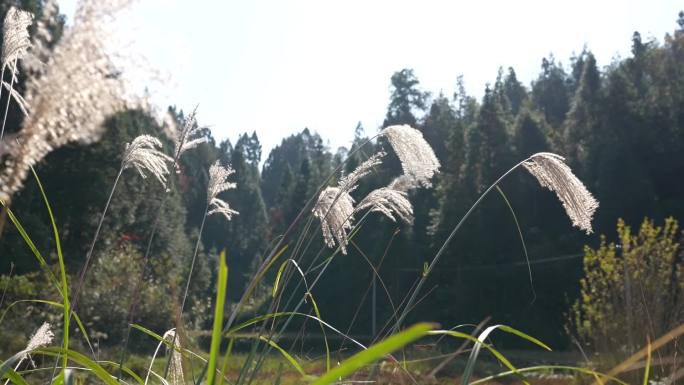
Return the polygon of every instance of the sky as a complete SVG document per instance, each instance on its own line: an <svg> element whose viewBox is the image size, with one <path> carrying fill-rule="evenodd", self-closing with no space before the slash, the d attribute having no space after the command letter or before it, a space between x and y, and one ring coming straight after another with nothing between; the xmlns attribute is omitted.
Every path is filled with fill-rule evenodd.
<svg viewBox="0 0 684 385"><path fill-rule="evenodd" d="M264 0L244 1L222 0L140 0L130 12L117 21L135 40L136 49L144 51L148 61L168 76L157 99L161 104L172 104L187 111L197 106L199 123L211 127L214 138L235 141L240 133L256 131L262 143L264 156L285 137L306 127L319 133L332 149L350 144L358 121L362 123L367 133L374 133L382 123L390 95L390 76L403 68L412 68L425 91L453 95L458 75L463 75L468 93L480 97L486 84L494 81L499 67L513 67L521 81L527 85L539 75L542 58L551 53L564 64L585 46L594 53L600 66L608 66L616 57L629 57L632 33L638 30L645 39L652 37L662 42L663 36L675 29L677 14L684 6L672 0L629 1L597 0L556 1L548 0L495 1L399 0ZM73 13L76 0L59 0L60 5L67 18Z"/></svg>

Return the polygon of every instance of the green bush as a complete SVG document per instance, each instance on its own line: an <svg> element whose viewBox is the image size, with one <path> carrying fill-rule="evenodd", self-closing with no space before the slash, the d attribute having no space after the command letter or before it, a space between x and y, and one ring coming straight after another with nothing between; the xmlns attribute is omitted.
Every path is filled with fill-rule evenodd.
<svg viewBox="0 0 684 385"><path fill-rule="evenodd" d="M624 358L629 354L646 345L648 337L652 341L681 323L684 315L683 281L684 257L680 244L684 238L679 231L678 222L672 218L667 218L662 226L656 226L652 220L646 218L636 234L621 219L617 223L618 241L608 243L604 235L597 250L585 246L584 269L585 277L580 281L581 295L572 308L570 323L581 342L592 351L601 354L603 365L609 365Z"/></svg>

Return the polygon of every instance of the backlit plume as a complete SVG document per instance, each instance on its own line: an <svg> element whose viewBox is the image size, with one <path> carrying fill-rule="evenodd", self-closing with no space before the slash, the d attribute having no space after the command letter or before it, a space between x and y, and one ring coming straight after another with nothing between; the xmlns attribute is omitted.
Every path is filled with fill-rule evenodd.
<svg viewBox="0 0 684 385"><path fill-rule="evenodd" d="M407 125L396 125L385 128L382 133L388 140L401 162L404 175L409 178L416 186L431 187L431 178L439 171L440 164L433 150L424 138L421 132Z"/></svg>
<svg viewBox="0 0 684 385"><path fill-rule="evenodd" d="M395 216L407 223L413 223L413 209L406 192L396 190L390 187L382 187L371 192L360 202L356 208L356 213L369 208L373 212L378 212L386 216L396 222Z"/></svg>
<svg viewBox="0 0 684 385"><path fill-rule="evenodd" d="M346 246L348 242L347 230L352 228L354 208L354 200L348 193L337 187L328 187L320 193L317 202L313 210L313 215L321 221L322 232L326 245L331 248L335 246L335 240L339 245L342 253L346 255Z"/></svg>
<svg viewBox="0 0 684 385"><path fill-rule="evenodd" d="M232 219L232 215L239 215L237 211L231 209L228 203L218 198L218 195L222 192L236 187L236 183L228 182L227 178L234 174L234 170L229 166L225 167L221 166L219 161L217 160L215 164L210 167L209 172L209 181L207 195L208 204L210 205L211 209L207 215L211 215L217 213L223 215L228 220Z"/></svg>
<svg viewBox="0 0 684 385"><path fill-rule="evenodd" d="M142 135L135 138L130 144L126 144L126 147L122 161L122 169L134 167L143 178L146 178L146 174L142 171L146 170L156 177L162 185L166 186L166 176L169 172L168 166L167 162L171 162L174 160L161 151L162 145L158 139L149 135Z"/></svg>
<svg viewBox="0 0 684 385"><path fill-rule="evenodd" d="M574 175L569 167L563 162L564 158L556 154L543 152L532 155L523 165L539 182L541 186L555 192L562 204L573 225L583 230L588 234L593 232L591 223L593 215L598 206L598 202L587 189L583 183Z"/></svg>
<svg viewBox="0 0 684 385"><path fill-rule="evenodd" d="M32 50L36 60L24 60L27 74L26 90L24 96L28 113L16 135L6 138L0 146L0 199L8 200L13 194L21 189L31 167L43 159L52 151L69 143L89 144L99 140L104 131L103 122L115 113L130 108L144 108L143 98L132 94L132 88L121 69L128 56L118 55L113 49L113 26L117 13L129 5L130 0L101 1L91 0L80 0L78 4L72 23L66 26L60 39L52 45L48 26L55 21L44 18L55 17L55 1L46 1L44 17L38 22ZM3 48L3 59L20 51ZM22 16L24 25L27 18Z"/></svg>
<svg viewBox="0 0 684 385"><path fill-rule="evenodd" d="M10 71L14 71L17 60L22 58L27 52L31 45L29 37L28 27L32 24L33 16L30 12L19 10L12 5L5 16L3 30L2 63L3 69L8 66Z"/></svg>

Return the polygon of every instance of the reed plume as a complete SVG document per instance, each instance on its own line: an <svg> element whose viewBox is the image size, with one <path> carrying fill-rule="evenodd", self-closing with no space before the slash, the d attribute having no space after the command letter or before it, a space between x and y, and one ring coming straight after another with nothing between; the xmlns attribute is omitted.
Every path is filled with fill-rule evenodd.
<svg viewBox="0 0 684 385"><path fill-rule="evenodd" d="M404 182L413 184L414 186L431 187L431 179L439 170L440 164L433 150L424 138L421 132L407 125L390 126L382 130L381 135L385 136L399 158L401 162L403 173L406 177Z"/></svg>
<svg viewBox="0 0 684 385"><path fill-rule="evenodd" d="M196 115L196 108L185 119L183 124L178 131L175 138L174 147L177 160L186 151L196 147L200 144L206 142L207 138L197 124Z"/></svg>
<svg viewBox="0 0 684 385"><path fill-rule="evenodd" d="M374 190L367 195L356 207L355 212L359 212L369 208L371 212L378 212L386 216L391 220L396 222L396 217L409 224L413 222L413 208L408 198L407 192L396 190L389 186Z"/></svg>
<svg viewBox="0 0 684 385"><path fill-rule="evenodd" d="M26 347L22 352L23 353L19 359L16 366L14 368L15 372L19 368L23 361L28 358L35 368L35 365L31 359L30 355L31 351L49 345L53 341L54 335L51 329L51 325L47 322L44 322L36 331L31 337ZM4 384L5 385L9 384L9 379L7 379Z"/></svg>
<svg viewBox="0 0 684 385"><path fill-rule="evenodd" d="M122 169L134 167L143 178L147 177L142 170L147 170L164 186L166 186L166 176L169 172L167 162L171 162L174 160L158 149L162 147L161 142L155 137L148 135L140 135L134 139L131 143L127 143L122 162Z"/></svg>
<svg viewBox="0 0 684 385"><path fill-rule="evenodd" d="M220 214L224 216L227 220L231 220L232 216L240 213L230 208L229 204L223 200L219 199L218 196L221 192L237 187L235 183L229 182L227 180L235 171L229 166L225 167L221 166L218 160L210 167L209 174L210 178L208 186L207 199L210 209L206 215Z"/></svg>
<svg viewBox="0 0 684 385"><path fill-rule="evenodd" d="M354 200L347 192L337 187L328 187L320 193L312 214L321 221L322 232L326 246L333 248L336 240L343 254L346 254L346 246L348 242L347 230L351 229L353 220L354 206Z"/></svg>
<svg viewBox="0 0 684 385"><path fill-rule="evenodd" d="M373 167L380 165L382 163L382 159L387 153L380 151L371 156L357 167L354 171L340 179L337 186L343 191L350 193L356 189L361 178L367 175L372 171Z"/></svg>
<svg viewBox="0 0 684 385"><path fill-rule="evenodd" d="M120 69L120 64L127 58L112 52L110 41L113 34L111 26L116 14L129 4L130 0L106 1L80 0L72 24L64 29L62 36L56 43L45 37L49 30L44 26L49 22L41 19L34 43L37 59L26 63L28 76L24 98L29 108L21 129L12 141L5 141L2 146L3 152L0 161L0 198L9 201L11 196L22 188L30 168L52 151L69 143L89 144L98 140L104 131L103 124L106 118L128 108L144 108L143 98L132 94L130 85ZM55 5L48 1L47 14L54 16Z"/></svg>
<svg viewBox="0 0 684 385"><path fill-rule="evenodd" d="M32 23L33 19L33 14L18 9L12 6L5 15L3 30L3 37L2 58L3 72L6 66L14 73L17 60L22 58L27 53L31 46L28 28Z"/></svg>
<svg viewBox="0 0 684 385"><path fill-rule="evenodd" d="M598 202L579 179L573 174L571 170L564 162L564 158L556 154L545 152L541 152L533 155L523 162L523 167L527 170L537 179L541 186L554 192L562 204L573 225L583 230L589 235L593 232L591 221L594 213L598 207Z"/></svg>

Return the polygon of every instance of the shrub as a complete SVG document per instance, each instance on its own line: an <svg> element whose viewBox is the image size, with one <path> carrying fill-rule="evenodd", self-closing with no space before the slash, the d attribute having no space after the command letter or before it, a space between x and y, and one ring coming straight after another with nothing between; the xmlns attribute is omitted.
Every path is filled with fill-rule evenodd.
<svg viewBox="0 0 684 385"><path fill-rule="evenodd" d="M684 257L680 244L684 237L679 233L678 222L672 218L667 218L662 226L656 226L652 220L645 219L636 235L623 220L619 220L617 226L618 241L608 243L604 235L597 250L585 246L584 267L585 277L580 281L581 295L572 308L570 323L580 340L593 351L601 354L603 365L609 365L644 346L648 337L652 341L681 323L684 315L683 281Z"/></svg>

